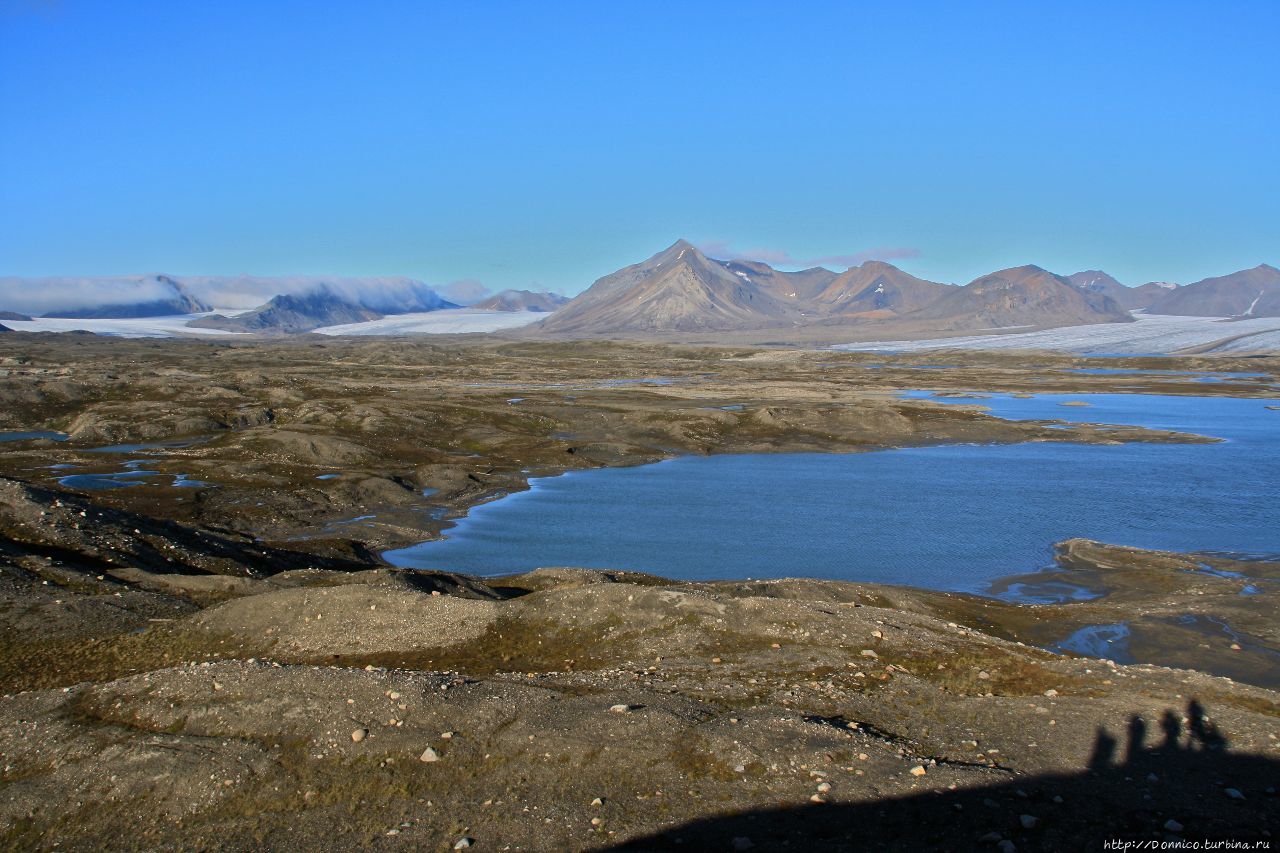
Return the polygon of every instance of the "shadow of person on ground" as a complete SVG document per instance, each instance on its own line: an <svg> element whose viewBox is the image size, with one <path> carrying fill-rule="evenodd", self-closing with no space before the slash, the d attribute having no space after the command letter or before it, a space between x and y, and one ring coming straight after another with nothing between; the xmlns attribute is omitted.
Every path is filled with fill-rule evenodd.
<svg viewBox="0 0 1280 853"><path fill-rule="evenodd" d="M1192 699L1183 718L1169 709L1159 721L1161 735L1148 747L1146 719L1131 717L1123 759L1117 759L1119 740L1099 727L1087 768L1079 773L1017 777L998 785L926 792L900 798L852 803L802 804L710 817L615 846L618 851L683 850L697 851L784 850L820 851L877 850L1104 850L1107 840L1162 841L1207 839L1268 840L1280 827L1280 803L1274 787L1280 783L1280 761L1261 756L1231 753L1226 736L1209 720L1201 703Z"/></svg>

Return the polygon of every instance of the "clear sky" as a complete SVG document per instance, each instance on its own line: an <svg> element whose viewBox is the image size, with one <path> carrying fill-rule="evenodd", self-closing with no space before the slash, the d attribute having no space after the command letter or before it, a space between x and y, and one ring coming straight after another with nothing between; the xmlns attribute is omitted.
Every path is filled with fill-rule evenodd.
<svg viewBox="0 0 1280 853"><path fill-rule="evenodd" d="M1064 273L1098 266L1132 285L1156 278L1186 282L1280 258L1280 2L753 2L238 2L0 0L0 275L302 273L415 276L433 284L475 278L491 288L536 287L576 293L596 277L656 252L679 237L720 249L797 261L878 254L925 278L963 282L993 269L1030 262Z"/></svg>

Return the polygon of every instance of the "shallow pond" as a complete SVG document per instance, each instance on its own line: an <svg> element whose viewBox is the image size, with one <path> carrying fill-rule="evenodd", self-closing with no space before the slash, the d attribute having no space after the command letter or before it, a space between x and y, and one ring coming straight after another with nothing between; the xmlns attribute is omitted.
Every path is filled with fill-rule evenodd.
<svg viewBox="0 0 1280 853"><path fill-rule="evenodd" d="M69 436L63 433L54 431L0 431L0 442L24 441L46 439L44 440L63 441L68 440Z"/></svg>
<svg viewBox="0 0 1280 853"><path fill-rule="evenodd" d="M441 539L385 554L396 565L494 575L553 565L631 569L691 580L801 576L983 592L993 580L1051 565L1051 543L1073 536L1149 548L1280 554L1280 414L1265 408L1276 400L1114 394L1019 397L996 395L978 401L1000 417L1141 425L1200 433L1227 439L1211 445L1134 444L1102 446L1049 442L1012 445L955 445L855 454L790 454L684 457L646 466L590 470L531 480L531 489L475 508ZM1070 401L1089 403L1088 407L1064 407Z"/></svg>

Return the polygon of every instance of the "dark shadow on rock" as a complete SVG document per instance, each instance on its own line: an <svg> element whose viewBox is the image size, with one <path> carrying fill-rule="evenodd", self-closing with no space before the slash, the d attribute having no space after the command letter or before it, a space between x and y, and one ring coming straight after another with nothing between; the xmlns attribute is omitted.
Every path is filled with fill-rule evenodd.
<svg viewBox="0 0 1280 853"><path fill-rule="evenodd" d="M1011 841L1017 851L1104 850L1108 839L1155 842L1199 839L1272 840L1268 833L1280 832L1280 802L1273 787L1280 783L1280 760L1229 752L1227 738L1207 717L1199 701L1191 700L1184 719L1170 710L1160 719L1161 736L1151 747L1146 744L1147 721L1131 717L1123 760L1117 763L1118 741L1102 727L1098 730L1088 768L1078 773L1019 776L999 785L924 792L903 797L854 803L800 804L706 818L609 848L620 851L712 851L999 850L1001 841Z"/></svg>

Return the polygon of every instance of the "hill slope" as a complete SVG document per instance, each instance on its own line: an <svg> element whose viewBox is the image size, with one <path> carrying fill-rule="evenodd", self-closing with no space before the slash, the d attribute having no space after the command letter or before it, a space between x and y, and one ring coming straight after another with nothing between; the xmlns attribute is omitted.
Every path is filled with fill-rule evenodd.
<svg viewBox="0 0 1280 853"><path fill-rule="evenodd" d="M546 319L534 325L537 331L557 333L658 332L726 331L755 328L796 321L801 315L797 304L775 294L778 288L776 281L765 287L754 281L750 266L714 261L682 239L653 257L597 280L591 287Z"/></svg>
<svg viewBox="0 0 1280 853"><path fill-rule="evenodd" d="M1280 270L1266 263L1253 268L1218 277L1212 277L1187 285L1165 295L1149 308L1149 313L1191 316L1236 317L1269 317L1280 316Z"/></svg>
<svg viewBox="0 0 1280 853"><path fill-rule="evenodd" d="M992 329L1027 326L1039 327L1133 321L1133 317L1106 294L1080 290L1067 279L1032 264L999 271L981 277L961 288L953 289L924 308L903 316L902 321L943 331Z"/></svg>
<svg viewBox="0 0 1280 853"><path fill-rule="evenodd" d="M917 278L887 263L879 261L868 261L859 266L852 267L832 280L813 300L822 311L849 317L879 318L896 316L923 308L955 289L951 286Z"/></svg>

